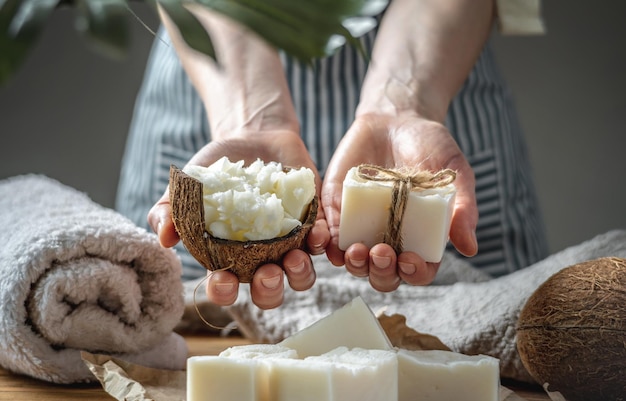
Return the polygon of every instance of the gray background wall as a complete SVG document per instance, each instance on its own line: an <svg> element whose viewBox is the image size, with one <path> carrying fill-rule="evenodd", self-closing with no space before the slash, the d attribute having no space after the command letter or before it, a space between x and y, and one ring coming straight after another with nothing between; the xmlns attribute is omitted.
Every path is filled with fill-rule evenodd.
<svg viewBox="0 0 626 401"><path fill-rule="evenodd" d="M544 0L543 11L549 34L538 37L506 37L495 35L493 43L504 75L508 78L527 137L551 249L556 251L614 228L626 228L626 186L622 186L626 169L626 49L624 43L626 36L626 3L622 0L587 1L579 0ZM0 179L24 173L43 173L87 193L97 202L112 208L124 144L136 94L139 87L152 38L151 34L137 23L133 27L133 47L130 57L122 62L108 60L87 49L72 28L73 16L71 10L59 10L53 16L42 39L17 76L6 87L0 87ZM158 20L146 6L136 5L134 9L149 26L156 28Z"/></svg>

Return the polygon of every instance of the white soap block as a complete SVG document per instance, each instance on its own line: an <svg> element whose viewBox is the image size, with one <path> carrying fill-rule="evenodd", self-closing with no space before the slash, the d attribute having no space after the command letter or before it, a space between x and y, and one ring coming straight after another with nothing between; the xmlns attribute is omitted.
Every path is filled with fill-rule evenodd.
<svg viewBox="0 0 626 401"><path fill-rule="evenodd" d="M270 360L281 359L298 358L296 351L279 345L271 344L250 344L227 348L217 356L198 356L189 358L187 364L187 401L231 401L235 400L258 401L265 401L269 399L269 378L271 366Z"/></svg>
<svg viewBox="0 0 626 401"><path fill-rule="evenodd" d="M302 358L324 354L338 347L391 350L393 347L377 318L361 297L357 297L349 303L304 329L282 341L280 345L296 350L298 355Z"/></svg>
<svg viewBox="0 0 626 401"><path fill-rule="evenodd" d="M304 360L315 362L320 361L331 362L333 371L332 378L332 392L335 400L356 401L384 401L397 400L398 394L398 362L395 351L389 350L371 350L356 348L340 347L323 355L309 357Z"/></svg>
<svg viewBox="0 0 626 401"><path fill-rule="evenodd" d="M302 360L278 359L271 361L270 388L270 401L387 401L396 400L398 388L397 379L397 359L393 351L348 349L343 348L328 354L309 357Z"/></svg>
<svg viewBox="0 0 626 401"><path fill-rule="evenodd" d="M259 401L263 400L258 393L258 374L259 362L251 360L225 358L217 356L197 356L188 358L187 363L187 401L231 401L236 400Z"/></svg>
<svg viewBox="0 0 626 401"><path fill-rule="evenodd" d="M314 364L304 360L284 359L277 359L272 361L271 368L271 373L269 381L269 400L276 401L290 401L294 400L303 401L326 401L332 399L332 380L331 382L332 368L330 363L322 363Z"/></svg>
<svg viewBox="0 0 626 401"><path fill-rule="evenodd" d="M499 359L483 355L470 356L454 352L437 350L427 351L409 351L400 349L397 354L398 360L399 401L498 401L498 394L500 382L499 375Z"/></svg>
<svg viewBox="0 0 626 401"><path fill-rule="evenodd" d="M383 241L383 236L386 231L391 201L393 183L364 180L357 175L358 167L348 170L343 186L339 236L339 248L345 250L354 243L362 243L370 247ZM401 231L403 240L403 250L415 252L428 262L440 262L448 240L456 190L454 185L450 184L439 188L411 191L403 218Z"/></svg>

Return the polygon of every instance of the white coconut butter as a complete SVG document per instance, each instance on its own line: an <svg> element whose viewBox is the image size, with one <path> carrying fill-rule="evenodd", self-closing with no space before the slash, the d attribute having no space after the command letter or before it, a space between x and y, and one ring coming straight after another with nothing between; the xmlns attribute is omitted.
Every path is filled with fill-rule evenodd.
<svg viewBox="0 0 626 401"><path fill-rule="evenodd" d="M245 167L243 161L231 162L226 156L207 167L190 165L182 170L187 174L203 183L203 200L206 230L215 237L224 239L241 241L270 239L286 235L295 228L301 225L309 206L315 195L315 186L313 170L304 167L285 171L282 164L277 162L265 163L259 159Z"/></svg>

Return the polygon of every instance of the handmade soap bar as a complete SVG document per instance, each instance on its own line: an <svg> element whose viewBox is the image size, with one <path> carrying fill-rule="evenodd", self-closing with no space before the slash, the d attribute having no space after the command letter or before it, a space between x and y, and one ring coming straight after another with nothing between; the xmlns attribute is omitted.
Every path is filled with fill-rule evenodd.
<svg viewBox="0 0 626 401"><path fill-rule="evenodd" d="M397 353L398 361L399 401L498 401L499 383L499 359L483 355L470 356L454 352L437 350L425 351L409 351L401 349Z"/></svg>
<svg viewBox="0 0 626 401"><path fill-rule="evenodd" d="M321 361L333 362L332 384L334 400L379 400L383 401L396 400L398 396L398 360L394 350L372 350L357 348L340 347L320 356L314 356L304 359L312 362Z"/></svg>
<svg viewBox="0 0 626 401"><path fill-rule="evenodd" d="M240 400L259 401L263 400L258 391L258 381L260 376L258 373L260 361L247 359L226 358L217 356L195 356L187 359L187 401L225 401Z"/></svg>
<svg viewBox="0 0 626 401"><path fill-rule="evenodd" d="M227 348L217 356L197 356L188 358L187 367L187 401L231 401L235 400L258 401L267 401L269 396L269 379L271 363L267 363L273 359L292 358L298 358L296 351L282 346L269 344L253 344Z"/></svg>
<svg viewBox="0 0 626 401"><path fill-rule="evenodd" d="M356 348L388 350L393 348L388 338L376 317L361 297L356 297L349 303L325 317L282 341L280 345L290 348L295 349L301 358L323 354L341 346Z"/></svg>
<svg viewBox="0 0 626 401"><path fill-rule="evenodd" d="M268 387L270 392L269 399L273 401L289 401L293 400L306 401L329 401L332 393L332 364L328 363L320 363L316 364L308 362L304 360L276 360L272 365L270 380Z"/></svg>
<svg viewBox="0 0 626 401"><path fill-rule="evenodd" d="M283 359L272 361L272 371L270 383L270 399L277 401L307 400L316 401L385 401L396 400L398 396L398 362L394 351L354 349L350 350L343 346L324 355L307 357L303 360Z"/></svg>
<svg viewBox="0 0 626 401"><path fill-rule="evenodd" d="M398 390L397 359L394 351L351 349L341 347L326 354L308 357L303 360L292 360L284 359L272 361L270 385L270 399L274 401L290 401L294 400L305 401L383 401L396 400Z"/></svg>
<svg viewBox="0 0 626 401"><path fill-rule="evenodd" d="M383 241L383 237L387 229L389 214L392 202L393 181L378 181L364 179L358 175L358 166L348 171L344 181L343 188L339 235L339 248L345 250L354 243L362 243L370 247ZM440 262L448 239L456 191L453 183L440 187L418 190L414 189L410 192L402 220L401 233L403 241L403 250L415 252L428 262Z"/></svg>

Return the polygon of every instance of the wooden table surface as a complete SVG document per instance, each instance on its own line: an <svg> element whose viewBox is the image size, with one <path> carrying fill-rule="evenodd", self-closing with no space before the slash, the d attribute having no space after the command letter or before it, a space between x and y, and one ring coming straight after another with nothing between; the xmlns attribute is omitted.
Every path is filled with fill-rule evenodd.
<svg viewBox="0 0 626 401"><path fill-rule="evenodd" d="M56 385L13 373L0 368L0 401L72 401L79 400L102 401L110 401L114 399L103 390L99 384L63 385ZM214 355L231 346L245 344L249 341L240 337L228 337L224 338L205 336L186 336L190 356L199 355ZM524 388L505 383L507 387L513 390L520 396L529 401L546 401L550 398L539 389Z"/></svg>

